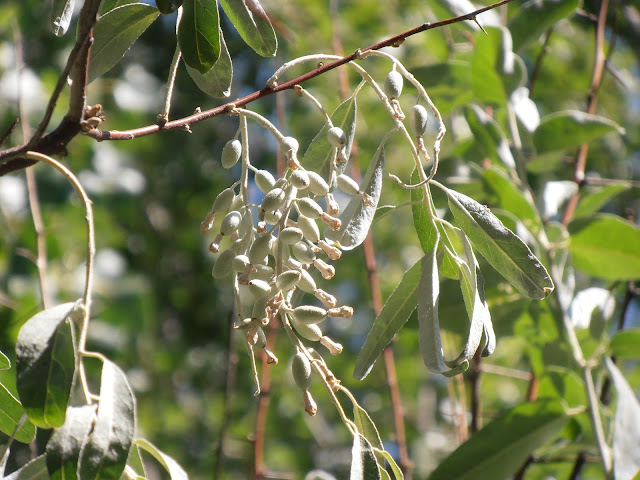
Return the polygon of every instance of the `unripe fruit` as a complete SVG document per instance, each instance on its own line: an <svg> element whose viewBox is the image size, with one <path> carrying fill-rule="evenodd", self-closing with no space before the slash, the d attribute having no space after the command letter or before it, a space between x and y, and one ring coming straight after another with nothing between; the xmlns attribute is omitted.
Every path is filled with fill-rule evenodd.
<svg viewBox="0 0 640 480"><path fill-rule="evenodd" d="M300 228L292 227L286 227L279 233L278 238L284 245L288 245L296 243L303 239L303 233Z"/></svg>
<svg viewBox="0 0 640 480"><path fill-rule="evenodd" d="M299 271L294 270L290 270L280 274L276 280L277 287L281 290L290 290L294 288L297 284L300 279L301 275Z"/></svg>
<svg viewBox="0 0 640 480"><path fill-rule="evenodd" d="M397 99L401 94L403 86L403 77L398 71L392 70L394 71L389 72L385 81L384 88L386 95L391 99Z"/></svg>
<svg viewBox="0 0 640 480"><path fill-rule="evenodd" d="M282 213L280 210L276 210L272 212L265 212L265 219L264 217L265 222L271 225L274 225L279 222L282 217Z"/></svg>
<svg viewBox="0 0 640 480"><path fill-rule="evenodd" d="M316 256L312 249L304 242L298 242L294 244L293 243L292 248L293 254L297 260L304 264L311 264L315 260Z"/></svg>
<svg viewBox="0 0 640 480"><path fill-rule="evenodd" d="M322 196L326 195L329 191L329 187L326 181L318 173L311 171L307 171L310 181L308 189L315 195Z"/></svg>
<svg viewBox="0 0 640 480"><path fill-rule="evenodd" d="M217 279L221 278L225 276L231 272L233 260L235 259L236 255L234 251L229 249L222 252L218 257L216 261L212 270L212 276Z"/></svg>
<svg viewBox="0 0 640 480"><path fill-rule="evenodd" d="M304 391L308 390L311 384L311 365L307 357L302 352L298 351L292 361L292 372L294 380L297 386Z"/></svg>
<svg viewBox="0 0 640 480"><path fill-rule="evenodd" d="M299 144L297 140L293 137L288 136L283 138L280 143L281 150L287 157L290 153L295 154L297 153L299 148Z"/></svg>
<svg viewBox="0 0 640 480"><path fill-rule="evenodd" d="M270 285L265 281L258 279L253 279L248 282L249 289L254 296L258 298L264 297L270 294L272 290Z"/></svg>
<svg viewBox="0 0 640 480"><path fill-rule="evenodd" d="M307 197L303 197L296 201L296 207L299 213L311 219L317 219L322 215L323 211L319 204L313 200Z"/></svg>
<svg viewBox="0 0 640 480"><path fill-rule="evenodd" d="M359 190L359 185L351 178L344 174L340 174L337 178L337 185L342 191L348 195L354 195L358 194Z"/></svg>
<svg viewBox="0 0 640 480"><path fill-rule="evenodd" d="M261 191L266 194L273 188L276 181L272 174L266 170L257 170L254 175L254 180L256 184Z"/></svg>
<svg viewBox="0 0 640 480"><path fill-rule="evenodd" d="M226 236L230 235L236 231L240 225L242 219L242 215L237 211L231 211L226 215L222 221L220 229L220 233Z"/></svg>
<svg viewBox="0 0 640 480"><path fill-rule="evenodd" d="M319 229L315 221L307 217L300 215L297 221L298 228L302 230L304 238L313 243L317 243L319 241L320 237Z"/></svg>
<svg viewBox="0 0 640 480"><path fill-rule="evenodd" d="M303 291L309 293L314 293L317 289L315 281L309 272L304 269L300 270L301 275L297 285L298 289L299 288Z"/></svg>
<svg viewBox="0 0 640 480"><path fill-rule="evenodd" d="M249 250L248 257L251 263L251 264L255 265L263 263L264 259L269 253L271 249L274 238L271 234L264 234L255 238L255 239Z"/></svg>
<svg viewBox="0 0 640 480"><path fill-rule="evenodd" d="M249 279L257 279L262 280L267 282L271 282L272 278L273 278L274 272L273 268L265 264L256 264L254 266L255 270L249 274Z"/></svg>
<svg viewBox="0 0 640 480"><path fill-rule="evenodd" d="M228 210L239 210L244 206L244 202L241 195L235 195L233 198Z"/></svg>
<svg viewBox="0 0 640 480"><path fill-rule="evenodd" d="M428 119L428 114L426 109L421 105L417 104L412 107L411 114L411 124L412 132L416 137L420 137L424 135L426 131Z"/></svg>
<svg viewBox="0 0 640 480"><path fill-rule="evenodd" d="M322 338L323 334L318 325L314 324L306 324L295 321L295 319L292 319L292 325L298 334L304 338L311 341L318 341Z"/></svg>
<svg viewBox="0 0 640 480"><path fill-rule="evenodd" d="M221 159L222 166L227 169L233 167L237 163L241 156L241 152L242 146L240 140L234 139L226 143L223 149Z"/></svg>
<svg viewBox="0 0 640 480"><path fill-rule="evenodd" d="M318 323L322 321L326 318L327 312L325 309L319 307L308 305L303 305L295 308L292 313L296 320L302 323L309 324L313 324Z"/></svg>
<svg viewBox="0 0 640 480"><path fill-rule="evenodd" d="M327 135L329 143L334 147L339 147L345 144L347 140L347 138L343 130L339 127L334 126L328 130Z"/></svg>
<svg viewBox="0 0 640 480"><path fill-rule="evenodd" d="M308 173L305 170L299 169L293 172L290 178L291 184L299 190L304 190L309 186L310 182Z"/></svg>
<svg viewBox="0 0 640 480"><path fill-rule="evenodd" d="M217 213L228 210L229 209L234 198L234 190L231 188L227 188L220 193L216 198L213 203L211 210L212 212Z"/></svg>
<svg viewBox="0 0 640 480"><path fill-rule="evenodd" d="M248 257L245 255L238 255L233 259L232 266L233 270L238 273L241 273L245 271L247 267L250 263Z"/></svg>
<svg viewBox="0 0 640 480"><path fill-rule="evenodd" d="M265 318L267 315L266 309L267 305L271 299L267 296L257 299L253 305L251 317L253 318L260 319Z"/></svg>
<svg viewBox="0 0 640 480"><path fill-rule="evenodd" d="M274 188L267 193L263 200L261 205L261 209L266 212L270 212L276 210L284 203L286 195L284 190L280 188Z"/></svg>

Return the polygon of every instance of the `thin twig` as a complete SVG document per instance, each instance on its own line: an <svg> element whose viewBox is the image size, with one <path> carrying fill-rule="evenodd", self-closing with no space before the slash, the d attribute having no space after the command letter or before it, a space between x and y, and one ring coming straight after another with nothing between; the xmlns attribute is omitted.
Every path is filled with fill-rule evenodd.
<svg viewBox="0 0 640 480"><path fill-rule="evenodd" d="M471 401L471 423L470 427L472 434L480 430L482 426L481 406L480 385L480 379L482 370L482 363L481 350L478 349L470 364L470 373L468 376L468 380L470 385Z"/></svg>
<svg viewBox="0 0 640 480"><path fill-rule="evenodd" d="M529 79L528 90L529 88L529 96L532 97L535 86L542 67L542 63L546 55L550 50L549 46L550 40L554 30L553 26L546 31L542 47L536 59L535 65Z"/></svg>
<svg viewBox="0 0 640 480"><path fill-rule="evenodd" d="M86 349L86 345L89 321L91 312L91 299L93 284L93 266L96 248L95 245L95 233L92 207L92 203L76 176L69 169L59 162L48 156L37 152L29 151L25 153L25 158L38 162L38 161L46 163L52 166L62 173L72 185L82 200L85 209L87 228L87 252L85 282L85 288L83 298L83 302L84 314L78 344L79 357L91 354ZM79 359L79 375L87 403L91 403L92 400L86 377L83 360Z"/></svg>

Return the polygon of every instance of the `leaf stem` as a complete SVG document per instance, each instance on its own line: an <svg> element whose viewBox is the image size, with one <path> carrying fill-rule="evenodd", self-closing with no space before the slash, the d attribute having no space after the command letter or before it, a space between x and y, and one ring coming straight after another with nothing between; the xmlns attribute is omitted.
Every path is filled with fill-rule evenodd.
<svg viewBox="0 0 640 480"><path fill-rule="evenodd" d="M158 116L158 122L161 127L168 122L171 105L172 96L174 89L177 72L181 55L180 47L176 43L176 47L172 61L170 66L167 84L164 102L163 110Z"/></svg>

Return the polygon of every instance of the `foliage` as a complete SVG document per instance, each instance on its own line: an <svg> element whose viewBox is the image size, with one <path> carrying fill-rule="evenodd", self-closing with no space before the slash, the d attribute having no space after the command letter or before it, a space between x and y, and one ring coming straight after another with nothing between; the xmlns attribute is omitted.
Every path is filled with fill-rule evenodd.
<svg viewBox="0 0 640 480"><path fill-rule="evenodd" d="M639 13L636 6L571 0L508 3L481 13L465 2L303 2L183 0L87 0L25 1L0 5L0 209L2 225L0 240L0 470L9 478L173 478L333 478L635 478L640 470L638 411L638 281L640 277L638 167L637 48L640 32L630 18ZM375 37L389 39L368 48Z"/></svg>

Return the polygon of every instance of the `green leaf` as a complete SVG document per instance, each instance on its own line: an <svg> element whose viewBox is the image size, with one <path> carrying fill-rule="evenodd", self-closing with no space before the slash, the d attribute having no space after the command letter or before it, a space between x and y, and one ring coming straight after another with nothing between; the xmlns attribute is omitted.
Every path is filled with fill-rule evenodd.
<svg viewBox="0 0 640 480"><path fill-rule="evenodd" d="M88 480L118 480L123 472L134 437L136 420L135 411L135 398L124 372L111 361L105 360L102 371L99 404L94 428L81 453L78 468L79 479Z"/></svg>
<svg viewBox="0 0 640 480"><path fill-rule="evenodd" d="M398 466L391 454L387 450L383 450L379 453L385 458L394 474L395 480L403 480L404 476L402 470Z"/></svg>
<svg viewBox="0 0 640 480"><path fill-rule="evenodd" d="M88 79L89 83L108 71L117 64L131 46L159 15L157 9L149 5L137 3L131 3L122 5L106 13L94 27L93 32L94 40L91 50Z"/></svg>
<svg viewBox="0 0 640 480"><path fill-rule="evenodd" d="M68 30L71 21L74 8L74 4L75 0L53 0L53 5L51 13L51 25L53 33L57 36L63 36Z"/></svg>
<svg viewBox="0 0 640 480"><path fill-rule="evenodd" d="M349 480L378 480L381 478L379 469L372 447L365 437L358 433L354 438L354 441L352 449L352 460Z"/></svg>
<svg viewBox="0 0 640 480"><path fill-rule="evenodd" d="M277 39L270 21L266 13L260 4L258 0L220 0L220 4L244 41L257 53L262 56L271 56L275 55L277 48Z"/></svg>
<svg viewBox="0 0 640 480"><path fill-rule="evenodd" d="M616 479L632 478L640 469L640 451L637 447L640 442L640 404L633 390L618 368L610 359L605 357L605 364L610 374L618 395L614 420L612 449L613 457L613 472Z"/></svg>
<svg viewBox="0 0 640 480"><path fill-rule="evenodd" d="M171 480L188 480L188 477L186 473L182 468L173 458L159 450L155 445L144 439L136 439L134 442L135 445L149 453L159 462L170 475Z"/></svg>
<svg viewBox="0 0 640 480"><path fill-rule="evenodd" d="M473 94L471 68L470 62L453 59L444 63L417 67L412 69L413 74L429 93L430 96L438 99L438 108L442 115L446 115L455 108L461 106L469 104L473 101Z"/></svg>
<svg viewBox="0 0 640 480"><path fill-rule="evenodd" d="M77 468L79 456L96 418L96 405L85 405L77 407L68 407L65 424L61 427L56 429L46 445L46 463L51 480L77 480Z"/></svg>
<svg viewBox="0 0 640 480"><path fill-rule="evenodd" d="M533 133L533 140L538 156L575 147L592 141L608 133L617 132L621 135L625 133L624 129L608 118L577 111L570 110L553 113L542 118L540 124Z"/></svg>
<svg viewBox="0 0 640 480"><path fill-rule="evenodd" d="M11 364L9 359L5 354L0 351L0 370L5 370L10 368Z"/></svg>
<svg viewBox="0 0 640 480"><path fill-rule="evenodd" d="M498 218L485 207L469 197L449 189L445 189L449 199L449 206L459 226L467 234L474 246L487 260L492 266L523 294L535 299L543 299L555 289L553 283L545 268L521 239L503 225Z"/></svg>
<svg viewBox="0 0 640 480"><path fill-rule="evenodd" d="M102 2L100 10L100 16L103 16L110 11L120 6L135 3L140 3L139 0L106 0Z"/></svg>
<svg viewBox="0 0 640 480"><path fill-rule="evenodd" d="M9 391L3 384L0 384L0 431L8 435L13 435L16 440L23 443L29 443L34 439L36 430L35 426L25 418L25 421L17 432L14 432L20 423L25 412L21 404Z"/></svg>
<svg viewBox="0 0 640 480"><path fill-rule="evenodd" d="M579 202L574 213L574 219L581 217L590 216L598 212L612 199L619 194L630 190L628 185L621 184L619 185L609 185L591 192L583 191Z"/></svg>
<svg viewBox="0 0 640 480"><path fill-rule="evenodd" d="M65 303L40 312L27 321L20 330L16 344L17 388L20 399L29 418L36 426L48 428L61 426L64 422L75 370L75 353L73 325L68 317L74 309L74 303Z"/></svg>
<svg viewBox="0 0 640 480"><path fill-rule="evenodd" d="M331 170L332 154L333 148L327 138L328 127L325 123L322 128L314 138L307 149L301 161L302 164L306 169L315 171L328 181ZM336 108L331 116L332 124L342 129L347 137L346 152L347 157L349 157L355 132L357 107L356 102L357 92ZM336 170L337 174L341 174L346 167L346 163L338 166Z"/></svg>
<svg viewBox="0 0 640 480"><path fill-rule="evenodd" d="M443 373L449 370L444 360L438 315L439 285L438 267L436 253L436 249L422 257L421 264L421 277L419 282L417 295L418 299L419 345L425 366L432 372Z"/></svg>
<svg viewBox="0 0 640 480"><path fill-rule="evenodd" d="M369 373L376 359L406 322L411 314L415 310L417 303L416 292L421 274L421 262L419 261L406 271L398 285L388 298L378 316L375 320L364 344L357 358L354 370L354 377L360 380L364 379Z"/></svg>
<svg viewBox="0 0 640 480"><path fill-rule="evenodd" d="M325 237L331 242L339 242L341 250L351 250L360 245L365 239L370 229L381 193L385 161L383 141L378 148L360 185L360 191L367 193L371 200L370 204L365 204L363 196L354 194L347 206L340 215L341 225L338 231L333 231L328 228L325 232Z"/></svg>
<svg viewBox="0 0 640 480"><path fill-rule="evenodd" d="M522 465L531 453L561 433L568 419L560 402L552 400L539 400L535 402L521 404L500 414L492 421L460 446L442 462L429 476L427 480L452 480L505 479L511 477Z"/></svg>
<svg viewBox="0 0 640 480"><path fill-rule="evenodd" d="M543 375L540 377L538 391L538 399L549 398L564 401L571 408L577 408L587 405L587 399L585 394L584 381L574 371L558 366L548 366Z"/></svg>
<svg viewBox="0 0 640 480"><path fill-rule="evenodd" d="M525 188L520 185L505 172L494 166L492 166L483 172L483 179L493 195L497 198L497 206L514 214L531 233L536 237L542 228L542 223L535 205L531 196Z"/></svg>
<svg viewBox="0 0 640 480"><path fill-rule="evenodd" d="M205 93L215 98L226 97L230 96L230 90L232 81L233 73L232 61L223 36L222 31L220 31L220 39L221 51L220 55L213 66L207 73L203 74L188 65L186 67L189 74L199 88Z"/></svg>
<svg viewBox="0 0 640 480"><path fill-rule="evenodd" d="M475 97L483 103L501 105L505 105L508 97L502 78L505 75L512 75L515 71L514 56L512 50L511 34L508 29L501 27L486 27L486 34L479 30L475 36L475 46L471 62L471 81Z"/></svg>
<svg viewBox="0 0 640 480"><path fill-rule="evenodd" d="M597 278L612 280L631 280L640 278L640 229L630 222L614 215L604 214L599 214L591 217L576 219L568 225L570 240L569 246L574 267L582 272Z"/></svg>
<svg viewBox="0 0 640 480"><path fill-rule="evenodd" d="M433 225L429 215L427 206L425 202L423 188L410 189L411 200L413 203L411 207L412 209L413 221L417 236L424 253L428 253L434 249L437 237L437 232ZM410 179L412 183L416 185L420 181L418 173L415 169ZM427 184L425 187L430 188Z"/></svg>
<svg viewBox="0 0 640 480"><path fill-rule="evenodd" d="M210 0L185 0L183 4L183 12L178 31L178 41L185 63L202 74L208 73L218 59L221 51L219 17L217 2Z"/></svg>
<svg viewBox="0 0 640 480"><path fill-rule="evenodd" d="M611 338L609 346L612 355L618 357L634 359L638 359L640 356L640 331L639 327L634 329L629 329L618 332Z"/></svg>
<svg viewBox="0 0 640 480"><path fill-rule="evenodd" d="M495 161L499 161L510 169L515 169L515 161L512 155L506 138L499 125L486 112L476 105L470 105L464 109L465 118L483 155Z"/></svg>
<svg viewBox="0 0 640 480"><path fill-rule="evenodd" d="M134 439L134 444L131 450L127 461L127 465L134 471L138 479L146 479L147 475L146 469L143 462L141 454L141 449L136 445Z"/></svg>
<svg viewBox="0 0 640 480"><path fill-rule="evenodd" d="M40 455L10 475L4 478L4 480L49 480L50 478L48 474L46 463L46 455Z"/></svg>
<svg viewBox="0 0 640 480"><path fill-rule="evenodd" d="M512 34L514 51L518 51L535 41L548 29L564 18L571 17L580 4L580 0L546 0L538 2L529 2L523 3L521 7L509 23L508 27Z"/></svg>
<svg viewBox="0 0 640 480"><path fill-rule="evenodd" d="M183 4L184 0L156 0L156 5L161 14L169 14L174 12Z"/></svg>

